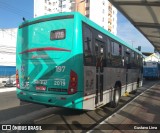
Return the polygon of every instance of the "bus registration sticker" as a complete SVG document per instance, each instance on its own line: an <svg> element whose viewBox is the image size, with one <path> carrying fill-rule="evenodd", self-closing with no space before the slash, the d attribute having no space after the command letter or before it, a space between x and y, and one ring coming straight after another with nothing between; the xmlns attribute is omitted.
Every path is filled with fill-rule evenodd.
<svg viewBox="0 0 160 133"><path fill-rule="evenodd" d="M36 90L45 91L46 90L46 86L36 86Z"/></svg>

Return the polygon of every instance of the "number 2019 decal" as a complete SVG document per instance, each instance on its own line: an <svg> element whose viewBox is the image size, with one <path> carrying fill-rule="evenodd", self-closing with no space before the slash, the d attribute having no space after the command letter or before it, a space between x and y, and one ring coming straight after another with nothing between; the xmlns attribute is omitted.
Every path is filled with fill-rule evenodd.
<svg viewBox="0 0 160 133"><path fill-rule="evenodd" d="M65 84L65 79L55 79L54 81L54 85L57 86L65 86L66 82Z"/></svg>

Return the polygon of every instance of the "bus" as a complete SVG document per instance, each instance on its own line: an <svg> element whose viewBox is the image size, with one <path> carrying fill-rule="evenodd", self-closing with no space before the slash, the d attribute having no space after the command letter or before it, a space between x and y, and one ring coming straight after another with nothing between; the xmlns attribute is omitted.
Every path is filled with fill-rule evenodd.
<svg viewBox="0 0 160 133"><path fill-rule="evenodd" d="M23 102L27 102L43 104L49 106L55 106L83 110L94 110L108 103L113 107L117 106L121 96L127 93L137 90L138 87L142 85L142 56L141 52L135 49L120 39L96 24L84 16L77 12L72 12L68 13L53 14L39 17L24 22L19 26L17 39L16 54L16 75L17 97Z"/></svg>
<svg viewBox="0 0 160 133"><path fill-rule="evenodd" d="M149 62L144 62L143 69L143 77L146 79L159 79L160 77L160 63L159 62L151 61Z"/></svg>

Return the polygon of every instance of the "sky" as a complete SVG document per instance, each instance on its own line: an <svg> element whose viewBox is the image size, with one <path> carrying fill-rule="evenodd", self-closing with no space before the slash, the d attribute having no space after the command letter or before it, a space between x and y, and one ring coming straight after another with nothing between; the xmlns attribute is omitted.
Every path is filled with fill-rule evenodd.
<svg viewBox="0 0 160 133"><path fill-rule="evenodd" d="M34 0L0 0L0 29L7 28L16 28L23 22L22 18L25 17L27 21L28 20L32 18L33 18L33 8ZM121 38L121 39L130 44L135 48L136 48L139 46L141 46L141 51L144 52L154 52L154 48L153 47L149 42L134 26L119 12L118 11L117 17L118 15L117 30L117 36Z"/></svg>
<svg viewBox="0 0 160 133"><path fill-rule="evenodd" d="M25 17L26 19L30 19L33 18L33 1L35 0L0 0L0 28L17 28L19 24L20 25L23 21L22 18Z"/></svg>
<svg viewBox="0 0 160 133"><path fill-rule="evenodd" d="M117 36L123 40L128 43L135 48L138 48L136 47L141 46L141 51L144 52L154 52L154 49L150 42L142 35L142 33L137 30L120 12L118 12L118 13L117 17L118 15L117 21L118 19L117 26Z"/></svg>

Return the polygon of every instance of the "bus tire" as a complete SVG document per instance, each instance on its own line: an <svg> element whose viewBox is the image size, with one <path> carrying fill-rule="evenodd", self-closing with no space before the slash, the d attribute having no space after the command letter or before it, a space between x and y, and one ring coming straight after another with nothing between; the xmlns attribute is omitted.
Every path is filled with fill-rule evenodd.
<svg viewBox="0 0 160 133"><path fill-rule="evenodd" d="M114 91L113 100L112 100L110 105L111 105L112 108L116 108L118 106L120 98L120 87L118 86L116 86Z"/></svg>
<svg viewBox="0 0 160 133"><path fill-rule="evenodd" d="M138 77L137 82L137 88L141 87L140 86L140 79Z"/></svg>
<svg viewBox="0 0 160 133"><path fill-rule="evenodd" d="M137 89L136 89L132 91L131 94L136 94L137 93Z"/></svg>
<svg viewBox="0 0 160 133"><path fill-rule="evenodd" d="M28 102L21 100L20 101L20 106L22 106L28 104Z"/></svg>

